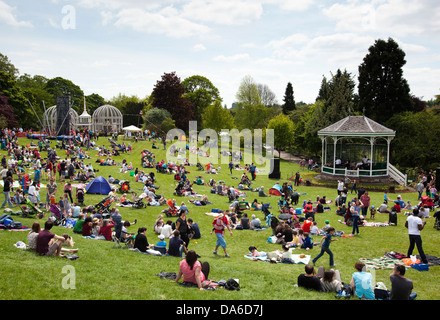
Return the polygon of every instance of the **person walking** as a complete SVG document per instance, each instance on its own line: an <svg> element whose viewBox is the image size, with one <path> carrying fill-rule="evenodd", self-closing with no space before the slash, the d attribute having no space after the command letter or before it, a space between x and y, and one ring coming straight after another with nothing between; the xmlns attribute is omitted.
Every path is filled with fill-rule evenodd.
<svg viewBox="0 0 440 320"><path fill-rule="evenodd" d="M412 254L415 246L416 246L420 256L423 263L428 264L428 262L422 246L422 240L420 231L424 228L426 224L426 220L422 221L422 220L419 216L419 211L416 207L413 211L411 215L409 215L405 223L405 227L408 229L409 239L410 244L408 250L407 255L409 258Z"/></svg>
<svg viewBox="0 0 440 320"><path fill-rule="evenodd" d="M352 231L352 235L354 235L356 233L358 236L359 232L359 222L361 206L362 206L361 202L357 199L355 199L351 204L350 211L352 219L353 227Z"/></svg>
<svg viewBox="0 0 440 320"><path fill-rule="evenodd" d="M4 208L6 204L7 203L11 208L14 206L12 202L10 197L10 193L13 182L12 183L12 179L9 175L5 180L4 183L4 187L3 192L5 197L4 201L1 206L1 208Z"/></svg>
<svg viewBox="0 0 440 320"><path fill-rule="evenodd" d="M213 253L216 255L218 254L217 251L220 246L224 249L225 257L230 257L226 250L226 246L227 246L224 236L225 228L227 228L232 236L232 231L226 215L223 211L219 216L214 219L213 224L213 231L215 231L215 234L217 238L216 245L215 249ZM211 233L212 235L212 230Z"/></svg>
<svg viewBox="0 0 440 320"><path fill-rule="evenodd" d="M333 236L335 232L335 228L331 227L327 230L327 234L323 237L322 236L320 243L321 251L312 261L314 266L316 262L326 251L329 255L330 259L330 267L335 267L333 254L329 247L330 247L330 243L333 241L337 241L339 239L332 239Z"/></svg>

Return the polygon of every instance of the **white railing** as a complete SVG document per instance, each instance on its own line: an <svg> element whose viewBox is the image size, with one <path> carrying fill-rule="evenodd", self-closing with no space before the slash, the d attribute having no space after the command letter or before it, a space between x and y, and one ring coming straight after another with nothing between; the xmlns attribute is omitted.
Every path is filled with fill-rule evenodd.
<svg viewBox="0 0 440 320"><path fill-rule="evenodd" d="M336 168L325 166L323 166L322 169L323 172L335 175L338 175L352 177L363 177L361 176L374 177L386 176L388 175L386 169L364 170L359 169L355 170L349 170L345 168Z"/></svg>
<svg viewBox="0 0 440 320"><path fill-rule="evenodd" d="M403 186L407 186L407 175L402 173L395 167L389 163L388 166L389 176L393 179L399 184Z"/></svg>

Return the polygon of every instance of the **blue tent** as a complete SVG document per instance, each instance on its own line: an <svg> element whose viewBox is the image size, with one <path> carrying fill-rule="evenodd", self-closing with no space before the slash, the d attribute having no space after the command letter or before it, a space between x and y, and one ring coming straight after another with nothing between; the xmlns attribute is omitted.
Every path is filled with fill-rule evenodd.
<svg viewBox="0 0 440 320"><path fill-rule="evenodd" d="M86 193L97 194L104 194L106 195L110 193L111 189L111 187L108 181L104 178L100 176L101 177L96 177L95 179L88 183L88 184L85 189Z"/></svg>

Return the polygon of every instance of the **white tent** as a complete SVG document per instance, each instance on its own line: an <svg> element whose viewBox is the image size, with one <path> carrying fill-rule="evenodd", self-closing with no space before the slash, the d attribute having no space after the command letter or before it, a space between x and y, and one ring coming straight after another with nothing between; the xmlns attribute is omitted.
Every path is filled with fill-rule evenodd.
<svg viewBox="0 0 440 320"><path fill-rule="evenodd" d="M143 130L133 125L129 125L131 126L125 127L122 129L125 131L140 132Z"/></svg>

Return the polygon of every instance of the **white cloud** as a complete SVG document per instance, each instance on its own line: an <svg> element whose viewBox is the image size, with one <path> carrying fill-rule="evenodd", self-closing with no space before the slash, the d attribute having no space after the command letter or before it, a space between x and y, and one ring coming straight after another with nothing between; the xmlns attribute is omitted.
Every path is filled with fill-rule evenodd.
<svg viewBox="0 0 440 320"><path fill-rule="evenodd" d="M205 51L206 49L206 47L202 44L197 44L193 46L193 51L196 52Z"/></svg>
<svg viewBox="0 0 440 320"><path fill-rule="evenodd" d="M308 9L314 2L314 0L300 0L302 1L294 0L265 0L264 2L266 3L279 5L281 9L291 11L303 11Z"/></svg>
<svg viewBox="0 0 440 320"><path fill-rule="evenodd" d="M372 31L392 37L396 36L422 35L427 33L434 34L440 32L440 9L439 2L435 0L406 1L404 0L372 0L370 1L349 1L343 4L339 3L334 4L330 7L323 10L323 13L331 19L336 21L336 31L349 30L352 32L368 32Z"/></svg>
<svg viewBox="0 0 440 320"><path fill-rule="evenodd" d="M173 37L187 37L197 35L203 35L209 32L209 28L203 25L192 22L179 16L174 8L170 7L166 7L159 12L154 13L139 9L124 9L117 13L116 18L115 26L122 27L128 26L137 31L145 32L155 34L164 34Z"/></svg>
<svg viewBox="0 0 440 320"><path fill-rule="evenodd" d="M250 0L224 0L220 1L216 0L192 0L183 6L182 16L187 18L205 22L214 23L222 25L243 25L260 18L263 12L263 7L258 1Z"/></svg>
<svg viewBox="0 0 440 320"><path fill-rule="evenodd" d="M16 27L33 27L32 23L27 21L18 21L16 16L14 13L16 10L16 8L10 6L6 3L4 1L0 1L0 22L3 22L9 25Z"/></svg>
<svg viewBox="0 0 440 320"><path fill-rule="evenodd" d="M220 55L213 58L214 61L223 62L234 62L244 60L248 60L249 58L249 54L245 53L241 54L237 54L230 56L228 56Z"/></svg>

